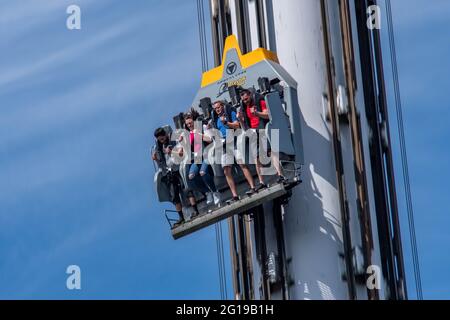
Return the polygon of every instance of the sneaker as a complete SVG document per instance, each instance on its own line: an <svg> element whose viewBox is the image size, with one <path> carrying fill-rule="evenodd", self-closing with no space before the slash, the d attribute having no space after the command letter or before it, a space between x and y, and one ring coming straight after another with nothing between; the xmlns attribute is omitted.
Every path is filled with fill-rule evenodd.
<svg viewBox="0 0 450 320"><path fill-rule="evenodd" d="M234 197L226 202L228 203L226 204L230 205L240 200L239 197Z"/></svg>
<svg viewBox="0 0 450 320"><path fill-rule="evenodd" d="M213 193L212 192L208 192L207 194L206 192L206 204L209 205L213 203L214 201L215 203L215 200L213 196Z"/></svg>
<svg viewBox="0 0 450 320"><path fill-rule="evenodd" d="M214 192L213 195L214 204L217 206L221 203L221 196L219 192Z"/></svg>
<svg viewBox="0 0 450 320"><path fill-rule="evenodd" d="M262 189L267 188L267 185L264 183L260 183L255 189L256 192L260 191Z"/></svg>
<svg viewBox="0 0 450 320"><path fill-rule="evenodd" d="M283 176L279 176L277 182L278 183L283 183L287 181L287 179Z"/></svg>
<svg viewBox="0 0 450 320"><path fill-rule="evenodd" d="M192 220L199 216L199 212L197 211L193 211L192 215L191 216L191 220Z"/></svg>
<svg viewBox="0 0 450 320"><path fill-rule="evenodd" d="M179 220L173 224L173 228L175 228L183 224L185 221L184 219L181 219Z"/></svg>
<svg viewBox="0 0 450 320"><path fill-rule="evenodd" d="M250 190L246 192L247 196L249 196L249 197L253 195L257 192L255 188L251 188Z"/></svg>

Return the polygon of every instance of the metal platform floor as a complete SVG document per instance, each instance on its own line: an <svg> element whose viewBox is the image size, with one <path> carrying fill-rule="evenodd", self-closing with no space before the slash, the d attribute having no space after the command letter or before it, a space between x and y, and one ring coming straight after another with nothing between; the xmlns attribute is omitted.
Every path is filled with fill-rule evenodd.
<svg viewBox="0 0 450 320"><path fill-rule="evenodd" d="M209 213L203 214L172 229L172 235L174 239L178 239L206 227L237 214L241 213L258 206L265 202L284 196L288 193L287 189L283 183L278 183L260 191L250 197L247 196L242 199L231 204L224 204L219 208Z"/></svg>

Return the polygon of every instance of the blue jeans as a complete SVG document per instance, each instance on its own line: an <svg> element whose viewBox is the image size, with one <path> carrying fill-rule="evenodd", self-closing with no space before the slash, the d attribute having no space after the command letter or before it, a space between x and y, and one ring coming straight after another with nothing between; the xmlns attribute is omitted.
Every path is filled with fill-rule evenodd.
<svg viewBox="0 0 450 320"><path fill-rule="evenodd" d="M199 191L203 193L210 192L218 192L214 182L214 179L210 172L209 164L204 160L201 165L195 163L191 164L189 169L188 184L188 188ZM194 176L194 178L190 179L191 176Z"/></svg>

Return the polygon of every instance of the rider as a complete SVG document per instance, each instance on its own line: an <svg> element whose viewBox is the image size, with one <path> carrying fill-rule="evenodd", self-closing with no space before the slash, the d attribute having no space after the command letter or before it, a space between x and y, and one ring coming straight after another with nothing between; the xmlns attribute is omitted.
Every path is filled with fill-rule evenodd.
<svg viewBox="0 0 450 320"><path fill-rule="evenodd" d="M191 150L193 156L188 170L189 174L187 183L189 188L206 194L207 198L207 203L208 205L214 202L215 206L220 203L220 194L214 182L214 178L212 174L212 170L207 160L208 159L202 159L201 163L197 163L196 159L201 156L206 146L212 142L211 138L203 133L203 127L199 121L197 122L199 116L198 112L192 109L189 112L184 114L184 122L187 130L189 130L189 135ZM192 206L195 201L193 194L189 198ZM201 128L196 128L197 124Z"/></svg>
<svg viewBox="0 0 450 320"><path fill-rule="evenodd" d="M179 173L179 169L172 159L171 154L177 142L171 141L169 135L164 128L157 128L154 133L154 137L156 138L156 143L152 155L152 159L157 162L158 166L163 172L163 176L161 182L166 184L169 188L171 201L174 205L179 216L179 220L174 225L178 225L185 222L182 209L181 194L182 190L181 183L181 177Z"/></svg>
<svg viewBox="0 0 450 320"><path fill-rule="evenodd" d="M243 89L240 94L243 107L238 116L241 122L245 123L246 127L250 129L255 130L258 135L257 143L256 146L259 147L259 130L264 130L269 119L269 112L265 101L261 96L261 99L257 99L255 93L254 95L250 89ZM256 155L256 169L260 183L256 190L267 187L263 179L261 162L259 158L258 150L251 149L253 155ZM271 158L278 175L278 183L283 182L285 179L282 173L278 154L272 151L271 152Z"/></svg>
<svg viewBox="0 0 450 320"><path fill-rule="evenodd" d="M233 153L231 156L226 152L223 153L221 161L225 176L233 197L228 203L232 203L239 200L236 185L232 173L232 166L235 159L241 168L250 187L250 190L245 193L250 196L256 193L254 181L248 166L243 163L243 160L235 148L233 148ZM231 129L235 130L240 128L240 124L237 118L236 112L226 105L225 101L216 101L213 105L214 110L212 123L215 128L219 130L223 139L226 140L228 132L227 131Z"/></svg>

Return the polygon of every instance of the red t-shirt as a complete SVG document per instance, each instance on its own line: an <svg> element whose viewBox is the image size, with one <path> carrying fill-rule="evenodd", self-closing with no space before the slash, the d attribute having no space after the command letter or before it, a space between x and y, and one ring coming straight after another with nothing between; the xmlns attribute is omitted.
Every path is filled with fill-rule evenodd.
<svg viewBox="0 0 450 320"><path fill-rule="evenodd" d="M250 125L251 128L255 129L259 127L260 116L259 118L257 115L252 115L250 108L252 107L256 107L255 105L253 106L248 106L246 110L248 119L249 119ZM266 110L267 109L266 102L263 100L260 101L261 112ZM255 111L259 111L257 107Z"/></svg>

